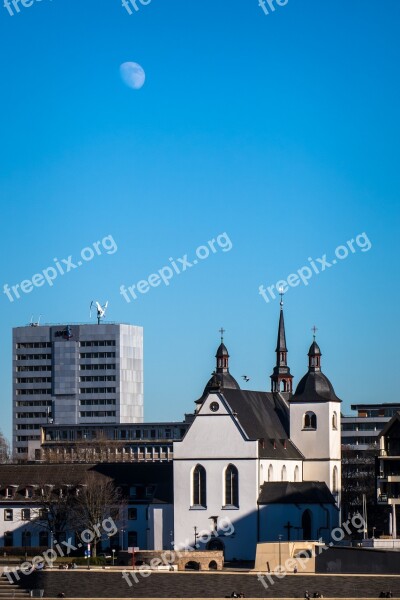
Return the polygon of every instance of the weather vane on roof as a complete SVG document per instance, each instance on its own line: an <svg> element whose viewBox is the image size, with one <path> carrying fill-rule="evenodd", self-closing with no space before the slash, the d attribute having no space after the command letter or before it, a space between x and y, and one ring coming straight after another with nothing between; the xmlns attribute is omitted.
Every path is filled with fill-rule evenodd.
<svg viewBox="0 0 400 600"><path fill-rule="evenodd" d="M315 342L316 337L316 333L318 330L318 328L314 325L311 330L313 331L313 339Z"/></svg>
<svg viewBox="0 0 400 600"><path fill-rule="evenodd" d="M221 335L221 343L223 342L223 338L224 334L226 331L222 326L219 331Z"/></svg>

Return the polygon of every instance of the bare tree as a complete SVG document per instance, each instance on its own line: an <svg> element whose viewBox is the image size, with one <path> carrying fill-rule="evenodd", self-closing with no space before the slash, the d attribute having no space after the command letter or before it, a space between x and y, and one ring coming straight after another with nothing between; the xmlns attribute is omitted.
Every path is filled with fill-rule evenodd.
<svg viewBox="0 0 400 600"><path fill-rule="evenodd" d="M0 432L0 464L3 464L11 462L11 453L10 444L1 431Z"/></svg>
<svg viewBox="0 0 400 600"><path fill-rule="evenodd" d="M96 547L105 532L103 524L106 520L112 519L113 521L117 520L124 503L122 494L120 489L116 487L112 480L104 476L92 472L87 474L80 488L76 499L74 519L76 529L82 532L82 541L86 543L88 539L85 532L89 532L93 546L93 556L96 557Z"/></svg>

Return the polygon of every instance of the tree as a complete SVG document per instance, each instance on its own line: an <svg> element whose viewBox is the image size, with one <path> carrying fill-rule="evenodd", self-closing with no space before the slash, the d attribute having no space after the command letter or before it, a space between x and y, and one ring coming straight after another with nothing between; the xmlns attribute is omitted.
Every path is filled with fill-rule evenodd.
<svg viewBox="0 0 400 600"><path fill-rule="evenodd" d="M0 430L0 464L10 463L11 459L11 452L10 445L8 441L4 436L2 432Z"/></svg>
<svg viewBox="0 0 400 600"><path fill-rule="evenodd" d="M74 508L74 516L75 528L81 532L81 538L84 543L92 542L93 546L93 556L96 557L96 548L98 543L107 531L104 527L104 522L111 519L114 521L118 519L120 512L123 508L124 503L123 496L120 489L116 487L112 480L98 473L92 472L88 472L82 484L79 489Z"/></svg>

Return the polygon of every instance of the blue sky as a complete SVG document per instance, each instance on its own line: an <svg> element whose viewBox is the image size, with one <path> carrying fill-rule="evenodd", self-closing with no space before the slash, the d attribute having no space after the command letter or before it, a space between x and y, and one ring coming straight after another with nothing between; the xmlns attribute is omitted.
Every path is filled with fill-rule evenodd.
<svg viewBox="0 0 400 600"><path fill-rule="evenodd" d="M12 302L1 292L0 351L0 426L9 437L11 430L11 329L42 313L44 322L86 322L91 299L110 300L108 319L142 325L145 333L145 419L152 420L179 419L192 409L213 369L219 326L225 326L233 376L250 375L249 388L269 390L279 312L278 300L266 303L259 294L259 285L270 286L306 265L309 257L333 256L335 248L365 232L373 246L365 253L358 246L348 257L286 293L285 308L289 361L296 384L305 371L314 322L323 355L323 371L330 377L346 411L355 402L397 401L393 392L398 356L398 238L399 42L400 3L396 0L351 0L291 0L266 16L255 0L154 0L130 16L118 0L41 0L11 16L0 4L0 22L2 91L0 176L2 263L0 287L20 283L54 264L53 258L77 257L82 249L111 234L119 250L96 258ZM196 248L226 231L234 247L228 252L220 251L128 304L120 294L120 286L136 284L169 263L169 257L193 256ZM121 80L118 67L125 61L139 62L146 72L146 83L139 91L128 88Z"/></svg>

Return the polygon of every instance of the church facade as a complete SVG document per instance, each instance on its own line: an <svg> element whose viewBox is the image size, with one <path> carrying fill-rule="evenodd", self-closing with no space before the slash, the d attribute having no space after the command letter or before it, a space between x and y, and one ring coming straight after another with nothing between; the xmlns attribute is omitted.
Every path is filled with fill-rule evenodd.
<svg viewBox="0 0 400 600"><path fill-rule="evenodd" d="M319 540L330 541L330 531L339 525L341 475L340 400L336 395L332 385L321 369L321 351L314 338L308 353L308 370L293 393L292 378L288 365L283 306L281 301L275 364L271 378L271 392L242 390L229 371L229 353L222 339L216 355L216 369L196 405L195 418L183 439L174 443L174 537L176 546L189 542L201 548L224 550L225 560L254 560L257 543L270 541ZM203 534L212 531L212 537ZM227 531L226 522L232 525Z"/></svg>

